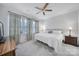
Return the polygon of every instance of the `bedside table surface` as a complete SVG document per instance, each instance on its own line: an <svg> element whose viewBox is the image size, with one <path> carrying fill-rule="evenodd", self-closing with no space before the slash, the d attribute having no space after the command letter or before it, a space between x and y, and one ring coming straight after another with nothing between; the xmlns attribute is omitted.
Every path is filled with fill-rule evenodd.
<svg viewBox="0 0 79 59"><path fill-rule="evenodd" d="M65 37L76 38L78 37L75 36L65 36Z"/></svg>

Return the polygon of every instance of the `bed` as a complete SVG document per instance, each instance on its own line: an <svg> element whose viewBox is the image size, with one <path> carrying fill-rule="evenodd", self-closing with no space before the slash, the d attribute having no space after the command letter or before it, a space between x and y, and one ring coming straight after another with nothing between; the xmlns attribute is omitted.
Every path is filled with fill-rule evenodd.
<svg viewBox="0 0 79 59"><path fill-rule="evenodd" d="M48 44L48 46L54 48L56 52L58 52L60 47L61 47L62 41L64 38L63 34L58 31L53 32L55 33L49 33L45 32L39 33L35 35L35 40L41 41L42 42Z"/></svg>

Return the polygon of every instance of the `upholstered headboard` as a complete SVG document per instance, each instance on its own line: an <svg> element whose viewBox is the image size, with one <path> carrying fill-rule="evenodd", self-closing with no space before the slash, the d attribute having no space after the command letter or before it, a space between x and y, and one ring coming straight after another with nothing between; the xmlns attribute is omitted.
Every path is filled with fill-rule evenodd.
<svg viewBox="0 0 79 59"><path fill-rule="evenodd" d="M46 29L46 32L51 33L53 33L55 31L61 31L62 35L64 31L63 29Z"/></svg>

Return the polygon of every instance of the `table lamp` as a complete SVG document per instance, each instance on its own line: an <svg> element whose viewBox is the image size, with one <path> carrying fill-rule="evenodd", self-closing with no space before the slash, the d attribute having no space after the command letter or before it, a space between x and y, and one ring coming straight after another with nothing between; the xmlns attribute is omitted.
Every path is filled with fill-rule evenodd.
<svg viewBox="0 0 79 59"><path fill-rule="evenodd" d="M71 36L72 27L69 27L69 36Z"/></svg>

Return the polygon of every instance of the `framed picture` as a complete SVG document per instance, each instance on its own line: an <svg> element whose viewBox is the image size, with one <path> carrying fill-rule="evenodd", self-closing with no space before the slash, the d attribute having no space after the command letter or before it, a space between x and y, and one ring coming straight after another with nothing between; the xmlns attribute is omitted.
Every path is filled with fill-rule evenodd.
<svg viewBox="0 0 79 59"><path fill-rule="evenodd" d="M0 36L4 36L4 27L2 22L0 20Z"/></svg>

